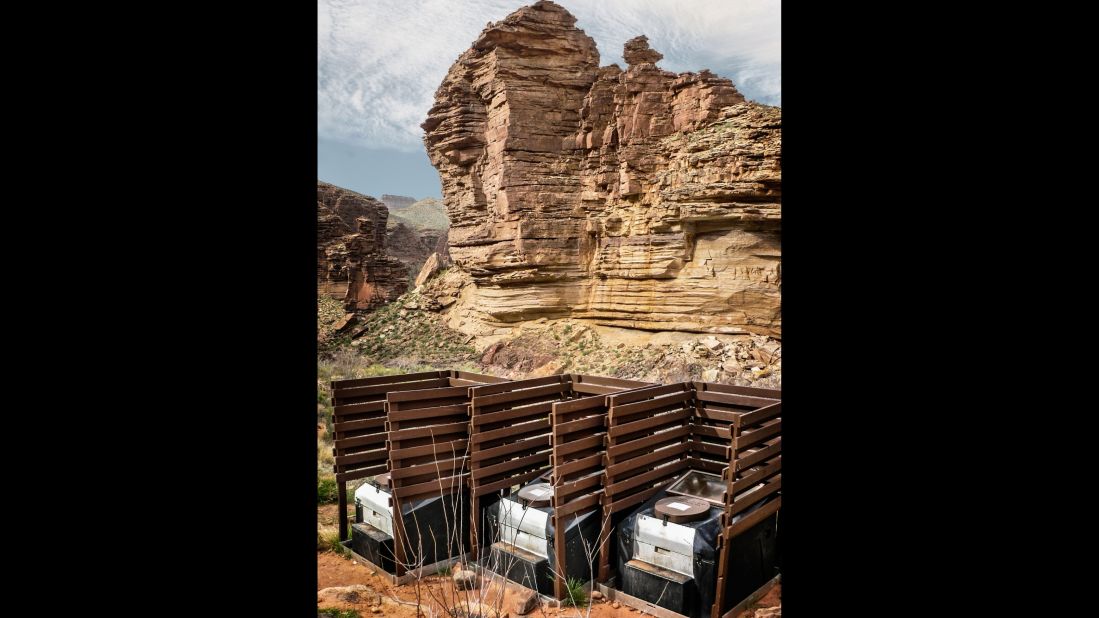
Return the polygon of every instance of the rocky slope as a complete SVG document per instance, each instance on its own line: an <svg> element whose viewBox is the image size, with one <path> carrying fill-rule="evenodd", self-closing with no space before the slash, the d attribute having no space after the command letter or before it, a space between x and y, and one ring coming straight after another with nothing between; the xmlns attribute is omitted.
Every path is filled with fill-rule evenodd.
<svg viewBox="0 0 1099 618"><path fill-rule="evenodd" d="M407 290L409 281L409 267L386 252L386 228L388 211L383 203L369 197L318 180L317 191L318 227L318 293L342 300L344 308L348 311L367 310L395 299Z"/></svg>
<svg viewBox="0 0 1099 618"><path fill-rule="evenodd" d="M379 200L391 211L407 208L416 202L415 198L406 196L383 194Z"/></svg>
<svg viewBox="0 0 1099 618"><path fill-rule="evenodd" d="M442 200L431 198L425 198L407 206L389 206L391 225L402 223L414 229L425 230L445 230L449 228L449 221Z"/></svg>
<svg viewBox="0 0 1099 618"><path fill-rule="evenodd" d="M441 255L435 258L434 263L445 263L447 252L445 248L447 231L449 223L442 201L432 198L426 198L418 201L411 197L387 194L383 194L381 200L389 210L389 218L387 226L387 243L389 253L407 265L411 277L416 277L423 269L425 264L434 253L442 251Z"/></svg>
<svg viewBox="0 0 1099 618"><path fill-rule="evenodd" d="M575 25L576 19L558 4L543 0L488 26L451 68L423 125L428 153L442 180L445 206L451 222L449 250L462 279L459 296L447 320L465 332L485 334L507 325L539 318L579 318L599 324L649 330L780 335L781 110L746 101L729 80L708 72L673 74L656 67L661 57L641 36L625 44L626 71L615 65L601 67L594 41Z"/></svg>

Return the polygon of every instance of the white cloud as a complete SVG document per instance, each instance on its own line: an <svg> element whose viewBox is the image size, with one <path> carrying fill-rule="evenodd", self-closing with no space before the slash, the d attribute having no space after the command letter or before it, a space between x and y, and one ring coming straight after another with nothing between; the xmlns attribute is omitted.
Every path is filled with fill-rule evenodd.
<svg viewBox="0 0 1099 618"><path fill-rule="evenodd" d="M318 136L362 146L410 151L423 149L420 126L433 102L434 92L457 57L468 48L489 21L498 21L532 0L318 0ZM749 99L775 105L781 104L780 0L742 0L723 2L708 0L556 0L578 18L577 25L596 40L602 65L616 63L625 68L621 55L623 42L639 34L647 34L651 46L665 55L659 66L677 72L707 69L730 78Z"/></svg>

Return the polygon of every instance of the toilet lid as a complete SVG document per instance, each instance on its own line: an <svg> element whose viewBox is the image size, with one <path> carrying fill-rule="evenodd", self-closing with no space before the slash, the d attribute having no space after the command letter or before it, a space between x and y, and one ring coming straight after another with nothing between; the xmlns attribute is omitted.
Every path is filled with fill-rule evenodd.
<svg viewBox="0 0 1099 618"><path fill-rule="evenodd" d="M553 487L548 483L535 483L522 488L518 491L518 497L523 500L529 503L530 506L539 507L550 506L553 493Z"/></svg>
<svg viewBox="0 0 1099 618"><path fill-rule="evenodd" d="M711 505L704 499L688 496L673 496L658 500L655 506L655 513L658 518L667 518L667 521L674 523L681 523L693 521L705 518Z"/></svg>

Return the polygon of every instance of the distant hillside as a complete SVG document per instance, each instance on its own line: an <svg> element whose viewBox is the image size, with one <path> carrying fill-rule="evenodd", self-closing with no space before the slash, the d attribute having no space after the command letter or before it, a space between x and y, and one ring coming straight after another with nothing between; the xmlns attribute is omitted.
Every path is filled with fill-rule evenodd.
<svg viewBox="0 0 1099 618"><path fill-rule="evenodd" d="M441 199L427 198L416 202L406 207L389 207L390 214L388 227L393 228L399 223L403 223L407 226L414 229L425 229L444 230L449 227L449 221Z"/></svg>
<svg viewBox="0 0 1099 618"><path fill-rule="evenodd" d="M397 195L383 194L380 199L391 210L398 210L406 208L412 205L416 202L416 199L412 197Z"/></svg>

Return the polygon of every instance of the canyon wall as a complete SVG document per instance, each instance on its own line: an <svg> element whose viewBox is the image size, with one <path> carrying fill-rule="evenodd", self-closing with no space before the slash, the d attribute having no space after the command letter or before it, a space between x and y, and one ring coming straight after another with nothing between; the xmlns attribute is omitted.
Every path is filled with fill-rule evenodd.
<svg viewBox="0 0 1099 618"><path fill-rule="evenodd" d="M318 294L341 299L347 311L366 310L396 299L407 290L409 281L409 268L398 259L386 253L386 227L388 212L384 204L370 197L326 183L318 181L317 190L318 225Z"/></svg>
<svg viewBox="0 0 1099 618"><path fill-rule="evenodd" d="M440 174L450 224L448 252L464 279L460 300L451 312L454 324L502 325L542 317L573 317L628 328L725 333L748 332L780 336L781 109L746 101L729 80L707 72L675 74L656 67L662 56L640 36L625 44L626 71L615 65L600 67L595 42L575 25L576 19L558 4L543 0L488 26L450 68L423 126L429 158Z"/></svg>

